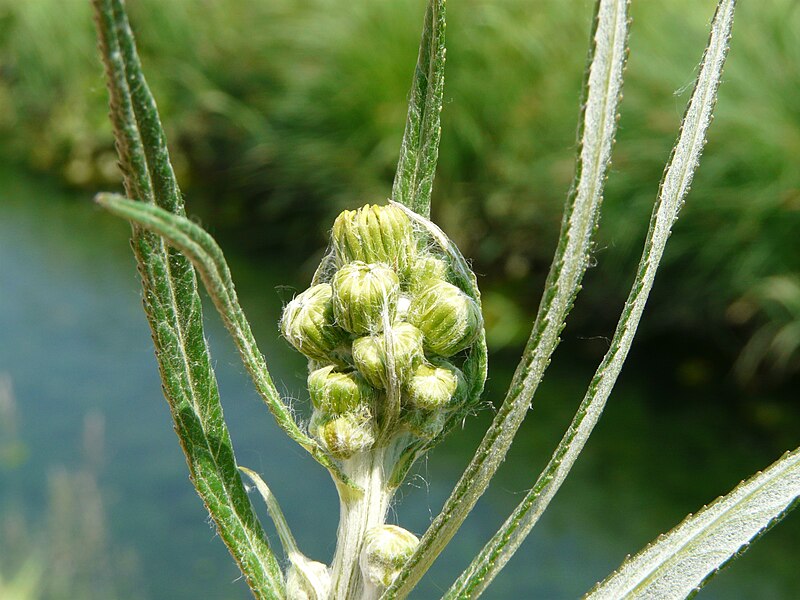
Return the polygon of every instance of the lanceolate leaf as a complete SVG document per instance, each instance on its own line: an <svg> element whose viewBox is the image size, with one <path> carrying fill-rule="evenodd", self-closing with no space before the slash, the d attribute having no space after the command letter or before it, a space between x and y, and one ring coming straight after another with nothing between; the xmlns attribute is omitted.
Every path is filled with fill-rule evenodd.
<svg viewBox="0 0 800 600"><path fill-rule="evenodd" d="M188 261L167 246L159 237L134 226L132 242L144 287L144 306L151 328L165 394L189 468L192 481L217 525L219 533L240 567L250 587L257 598L283 598L284 590L280 569L254 513L236 467L232 446L223 418L218 391L203 333L201 308L193 269ZM143 77L133 38L121 0L93 0L102 57L105 65L110 95L111 114L127 194L177 214L183 214L183 204L169 161L166 143L153 98Z"/></svg>
<svg viewBox="0 0 800 600"><path fill-rule="evenodd" d="M692 96L689 102L680 133L664 175L651 219L649 232L635 280L608 351L600 365L570 426L555 451L550 461L530 491L500 529L447 593L446 598L473 598L479 595L514 553L538 520L568 474L600 416L625 360L640 320L668 238L698 164L715 101L729 42L734 10L734 0L720 0L712 25L711 33Z"/></svg>
<svg viewBox="0 0 800 600"><path fill-rule="evenodd" d="M257 473L245 467L239 466L239 470L246 474L251 480L262 497L267 507L270 517L275 525L278 536L283 546L285 554L289 556L300 553L299 548L277 500L277 499L263 480Z"/></svg>
<svg viewBox="0 0 800 600"><path fill-rule="evenodd" d="M392 191L392 200L403 204L424 217L429 217L432 187L438 155L439 142L441 137L440 116L443 98L445 55L445 0L428 0L418 58L409 99L409 107L399 160Z"/></svg>
<svg viewBox="0 0 800 600"><path fill-rule="evenodd" d="M258 348L248 322L239 304L229 270L221 249L209 234L200 227L185 217L168 212L156 206L130 200L114 194L99 194L96 199L99 204L114 214L130 221L137 226L157 234L184 254L196 267L225 325L235 342L245 365L259 392L279 425L288 436L304 448L342 482L352 486L347 477L342 473L334 459L328 455L316 441L304 433L294 420L288 408L282 401L268 371L265 359Z"/></svg>
<svg viewBox="0 0 800 600"><path fill-rule="evenodd" d="M574 301L587 265L593 232L596 226L615 130L625 62L628 27L628 0L598 0L591 39L588 67L584 84L584 96L575 181L567 198L559 241L531 335L506 397L472 461L402 572L384 594L384 598L403 597L407 595L458 529L484 491L506 454L515 434L530 406L534 394L558 342L561 329Z"/></svg>
<svg viewBox="0 0 800 600"><path fill-rule="evenodd" d="M751 541L783 518L800 501L800 448L798 448L708 506L656 540L635 556L629 559L614 573L592 590L585 598L593 600L614 600L621 598L676 600L690 596L729 561L744 552Z"/></svg>

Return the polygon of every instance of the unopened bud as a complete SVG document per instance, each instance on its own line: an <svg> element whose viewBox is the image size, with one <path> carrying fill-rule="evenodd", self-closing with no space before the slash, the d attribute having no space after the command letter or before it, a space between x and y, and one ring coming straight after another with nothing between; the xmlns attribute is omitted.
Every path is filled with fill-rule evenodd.
<svg viewBox="0 0 800 600"><path fill-rule="evenodd" d="M406 273L417 248L410 219L401 209L392 206L367 205L356 210L344 210L335 220L332 230L332 240L339 264L355 261L362 261L368 263L386 263L400 273Z"/></svg>
<svg viewBox="0 0 800 600"><path fill-rule="evenodd" d="M357 411L336 416L326 415L316 411L312 418L311 431L332 456L339 459L346 459L357 453L369 450L375 442L375 428L373 420L368 411L364 410Z"/></svg>
<svg viewBox="0 0 800 600"><path fill-rule="evenodd" d="M327 362L335 359L333 355L335 350L346 341L346 333L336 326L332 306L332 288L328 283L313 286L295 297L284 309L280 325L282 335L298 350L308 357L313 359Z"/></svg>
<svg viewBox="0 0 800 600"><path fill-rule="evenodd" d="M385 312L389 323L393 322L400 288L398 277L392 269L384 265L366 263L357 261L346 264L337 271L332 280L334 316L338 325L351 333L360 334L375 333L383 329Z"/></svg>
<svg viewBox="0 0 800 600"><path fill-rule="evenodd" d="M447 280L449 268L448 264L443 260L431 254L424 254L417 258L413 263L410 270L409 279L409 288L412 290L418 290L425 286L425 284L431 280Z"/></svg>
<svg viewBox="0 0 800 600"><path fill-rule="evenodd" d="M463 377L458 369L445 361L437 361L437 364L420 364L414 371L406 384L407 398L408 404L413 408L425 411L433 411L447 406L455 394L460 382Z"/></svg>
<svg viewBox="0 0 800 600"><path fill-rule="evenodd" d="M343 373L335 370L336 366L330 365L313 371L308 378L308 388L314 407L321 411L331 414L340 414L353 411L360 406L369 406L374 398L375 390L356 372Z"/></svg>
<svg viewBox="0 0 800 600"><path fill-rule="evenodd" d="M447 411L441 410L431 412L419 410L412 410L406 414L404 422L407 429L416 436L424 440L431 440L437 436L443 429L448 415Z"/></svg>
<svg viewBox="0 0 800 600"><path fill-rule="evenodd" d="M450 356L468 347L474 342L482 327L482 320L479 306L473 299L456 286L442 280L432 280L411 300L407 320L420 329L424 336L425 347L435 354L445 357Z"/></svg>
<svg viewBox="0 0 800 600"><path fill-rule="evenodd" d="M303 558L302 564L291 563L287 571L286 585L286 597L292 600L327 600L330 590L331 580L328 567L322 563Z"/></svg>
<svg viewBox="0 0 800 600"><path fill-rule="evenodd" d="M394 378L400 385L408 379L414 366L423 357L422 340L422 333L415 327L409 323L397 323L388 330L379 335L362 337L355 340L352 347L353 360L359 372L370 384L377 388L386 389L390 378ZM390 351L393 362L394 369L390 372L388 361Z"/></svg>
<svg viewBox="0 0 800 600"><path fill-rule="evenodd" d="M368 530L365 537L360 558L360 565L364 578L374 585L382 589L388 587L397 576L403 565L413 552L419 543L418 538L405 529L392 525L381 525Z"/></svg>
<svg viewBox="0 0 800 600"><path fill-rule="evenodd" d="M396 309L396 319L399 321L404 321L406 320L411 300L411 297L405 294L401 294L398 298Z"/></svg>

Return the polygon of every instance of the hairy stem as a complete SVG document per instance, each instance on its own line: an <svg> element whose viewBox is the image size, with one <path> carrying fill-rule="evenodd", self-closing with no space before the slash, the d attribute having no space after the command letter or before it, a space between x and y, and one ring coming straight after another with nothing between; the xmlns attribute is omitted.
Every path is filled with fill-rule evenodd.
<svg viewBox="0 0 800 600"><path fill-rule="evenodd" d="M355 493L350 487L337 483L340 500L340 520L337 535L337 546L332 565L331 600L376 600L382 591L363 580L359 562L365 535L372 527L384 525L389 505L398 487L391 483L390 478L401 449L408 443L406 436L399 436L384 446L376 447L370 451L357 454L343 462L343 471L364 491Z"/></svg>

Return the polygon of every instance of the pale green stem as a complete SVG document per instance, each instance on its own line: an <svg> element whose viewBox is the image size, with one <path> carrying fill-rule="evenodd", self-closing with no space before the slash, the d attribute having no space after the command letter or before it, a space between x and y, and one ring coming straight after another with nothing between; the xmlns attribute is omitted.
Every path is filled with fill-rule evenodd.
<svg viewBox="0 0 800 600"><path fill-rule="evenodd" d="M390 484L390 477L401 450L409 442L406 435L395 438L386 445L374 448L370 451L357 454L343 462L343 470L364 492L355 494L350 488L337 484L340 498L340 520L337 535L337 546L331 569L332 575L331 600L376 600L382 591L364 581L359 562L365 535L370 529L384 524L389 506L397 487Z"/></svg>
<svg viewBox="0 0 800 600"><path fill-rule="evenodd" d="M386 403L383 416L384 420L382 425L381 438L387 435L392 435L400 415L401 405L401 396L400 383L396 367L395 352L395 337L393 333L391 318L389 312L389 305L388 298L384 298L382 317L383 335L382 333L385 361L385 370L387 374L386 389Z"/></svg>

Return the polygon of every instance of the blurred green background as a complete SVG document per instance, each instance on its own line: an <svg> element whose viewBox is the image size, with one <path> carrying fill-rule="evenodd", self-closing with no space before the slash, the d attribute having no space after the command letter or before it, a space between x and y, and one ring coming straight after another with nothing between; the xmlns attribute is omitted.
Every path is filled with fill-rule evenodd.
<svg viewBox="0 0 800 600"><path fill-rule="evenodd" d="M5 409L0 414L0 598L238 598L247 596L190 490L159 390L122 225L94 211L87 200L95 191L120 187L88 0L0 0L0 298ZM562 506L511 564L488 597L575 597L650 538L799 442L800 299L800 5L792 0L740 3L732 46L704 159L671 240L632 356L595 439L556 504ZM336 212L389 197L424 8L421 0L131 0L128 5L146 73L158 101L189 212L215 234L233 260L245 307L259 325L268 356L289 395L302 397L302 363L275 334L281 304L307 285ZM493 373L487 398L497 404L527 335L558 232L561 208L573 174L579 96L592 3L551 0L458 0L448 4L448 56L439 171L435 183L433 217L473 261L484 296ZM446 556L419 597L430 597L451 581L513 505L557 440L605 348L631 281L660 177L678 128L714 7L709 1L635 2L621 120L593 262L550 374L498 486L457 551ZM301 485L259 446L269 425L212 316L209 331L223 382L230 377L232 429L241 462L264 470L279 496L330 485L316 473ZM800 588L800 577L785 560L799 551L797 517L789 519L706 591L707 597L792 598ZM396 510L422 532L491 416L487 410L434 454L420 476L427 482ZM307 542L322 559L332 550L332 511ZM75 547L93 548L99 559L63 566ZM105 422L107 440L79 451L81 436L101 438ZM74 525L93 502L96 520ZM164 508L162 484L178 499ZM294 454L304 473L315 468Z"/></svg>

